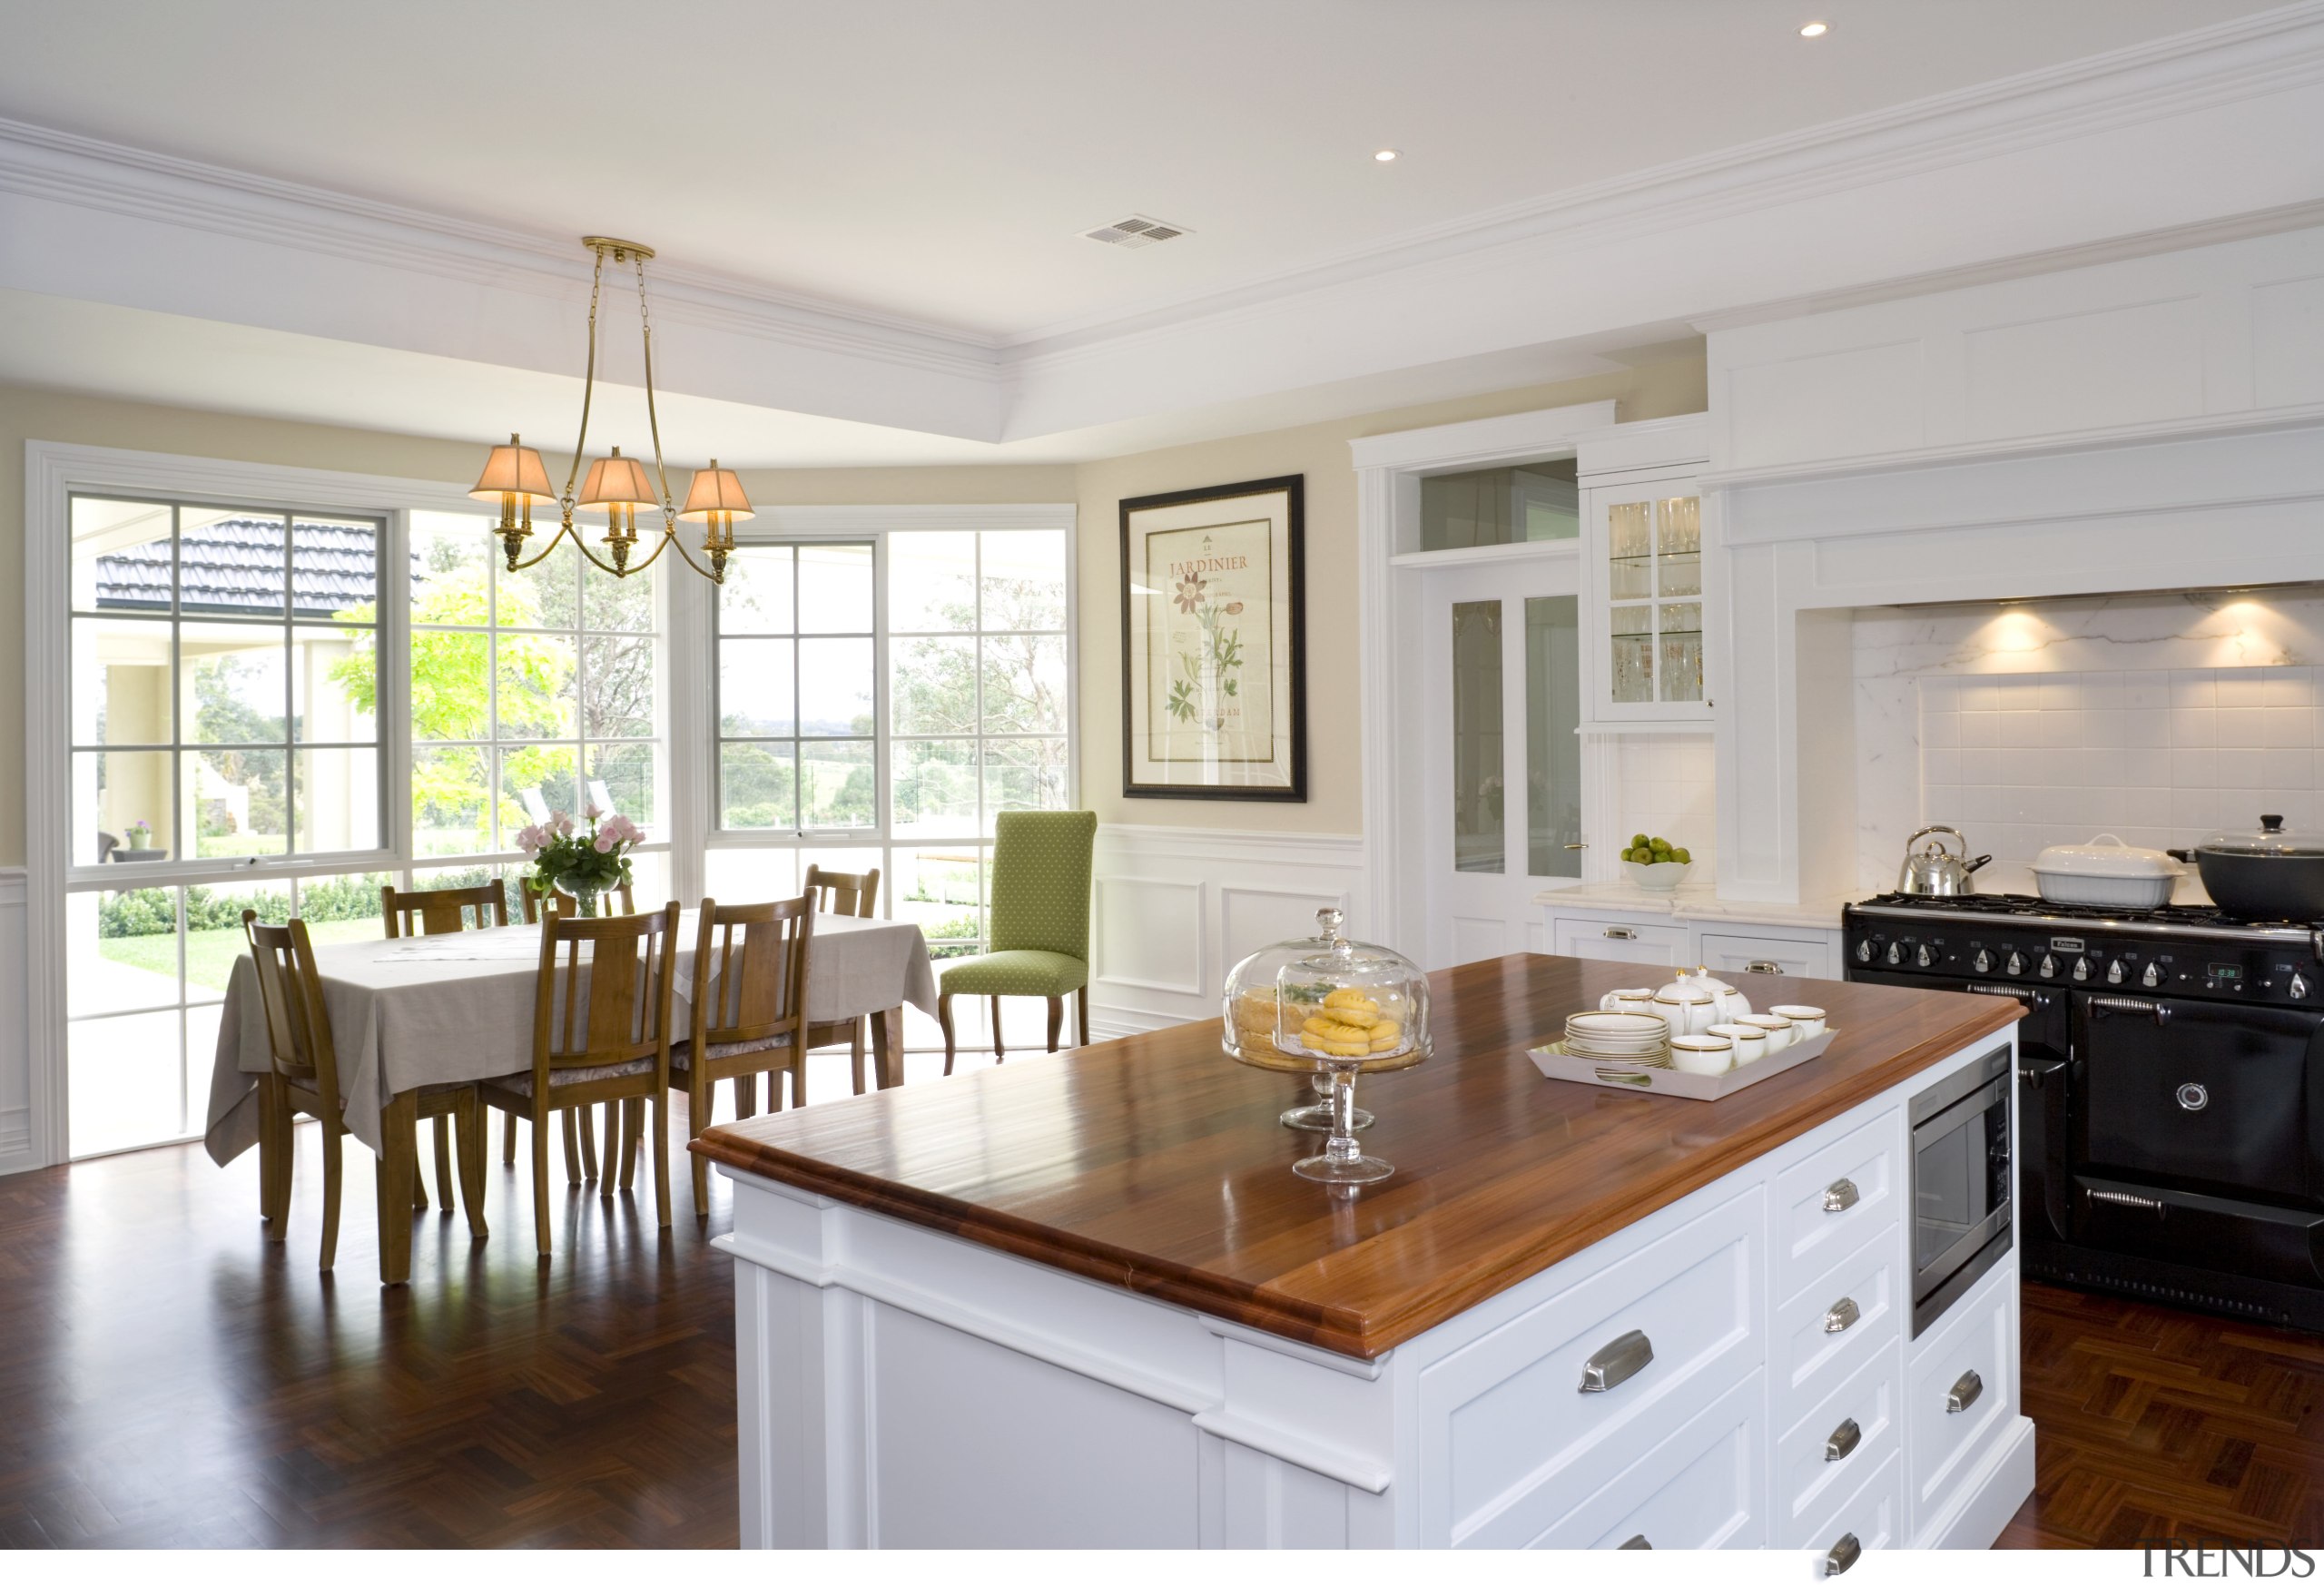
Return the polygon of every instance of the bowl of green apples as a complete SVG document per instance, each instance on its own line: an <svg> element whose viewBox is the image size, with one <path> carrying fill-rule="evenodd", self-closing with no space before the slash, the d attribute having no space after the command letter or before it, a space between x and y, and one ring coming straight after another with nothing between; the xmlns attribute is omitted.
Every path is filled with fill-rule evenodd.
<svg viewBox="0 0 2324 1587"><path fill-rule="evenodd" d="M1691 868L1691 855L1686 848L1675 846L1663 837L1637 833L1621 854L1622 868L1631 882L1645 891L1670 892L1679 886Z"/></svg>

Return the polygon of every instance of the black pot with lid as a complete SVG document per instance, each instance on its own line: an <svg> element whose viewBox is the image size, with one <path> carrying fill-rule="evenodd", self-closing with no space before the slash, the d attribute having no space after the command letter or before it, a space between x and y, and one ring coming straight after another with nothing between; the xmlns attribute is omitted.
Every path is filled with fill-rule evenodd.
<svg viewBox="0 0 2324 1587"><path fill-rule="evenodd" d="M2287 830L2281 814L2262 814L2257 830L2215 832L2190 849L2171 853L2197 865L2204 888L2217 906L2229 913L2248 918L2324 922L2324 835Z"/></svg>

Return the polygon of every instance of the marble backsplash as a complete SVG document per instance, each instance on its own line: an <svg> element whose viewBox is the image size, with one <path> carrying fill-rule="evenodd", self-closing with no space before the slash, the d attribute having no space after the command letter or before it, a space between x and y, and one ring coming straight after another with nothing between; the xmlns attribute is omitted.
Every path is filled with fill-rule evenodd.
<svg viewBox="0 0 2324 1587"><path fill-rule="evenodd" d="M1861 609L1856 622L1858 885L1868 890L1892 887L1908 834L1939 821L1963 829L1974 853L1993 853L1995 864L1979 878L1981 892L2031 891L2026 864L2042 847L2111 832L2135 846L2181 847L2217 826L2254 824L2263 810L2308 825L2324 813L2324 590L2302 586L2262 591L2204 591L1982 606Z"/></svg>

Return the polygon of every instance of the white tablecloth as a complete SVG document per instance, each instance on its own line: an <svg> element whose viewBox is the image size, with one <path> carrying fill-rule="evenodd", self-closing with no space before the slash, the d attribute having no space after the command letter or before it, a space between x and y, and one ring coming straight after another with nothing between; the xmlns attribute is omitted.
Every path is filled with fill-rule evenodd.
<svg viewBox="0 0 2324 1587"><path fill-rule="evenodd" d="M346 1124L359 1141L378 1150L383 1106L399 1092L435 1083L476 1081L529 1070L540 928L514 926L438 936L337 943L315 949L338 1062ZM908 923L820 913L809 943L808 1018L817 1023L841 1020L910 1003L934 1015L938 987L920 927ZM259 1113L254 1079L271 1062L253 963L246 954L234 966L223 1004L204 1138L212 1159L223 1165L258 1142ZM673 1039L684 1039L689 1018L696 914L688 911L679 929L672 1027Z"/></svg>

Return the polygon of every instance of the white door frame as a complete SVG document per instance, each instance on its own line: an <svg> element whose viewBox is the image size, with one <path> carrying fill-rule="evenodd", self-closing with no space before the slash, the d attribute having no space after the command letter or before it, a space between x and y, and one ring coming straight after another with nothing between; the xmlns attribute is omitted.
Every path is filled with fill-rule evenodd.
<svg viewBox="0 0 2324 1587"><path fill-rule="evenodd" d="M1418 803L1405 740L1418 741L1426 708L1416 694L1419 668L1413 664L1420 566L1539 557L1543 547L1529 543L1424 554L1418 552L1420 480L1429 475L1492 467L1576 448L1581 436L1615 424L1615 403L1607 400L1357 439L1349 443L1357 477L1360 635L1359 671L1365 916L1353 923L1365 937L1383 941L1417 941L1425 906L1424 845L1411 827ZM1594 830L1590 779L1584 768L1584 831Z"/></svg>

